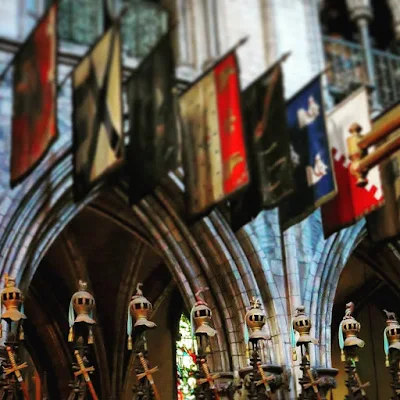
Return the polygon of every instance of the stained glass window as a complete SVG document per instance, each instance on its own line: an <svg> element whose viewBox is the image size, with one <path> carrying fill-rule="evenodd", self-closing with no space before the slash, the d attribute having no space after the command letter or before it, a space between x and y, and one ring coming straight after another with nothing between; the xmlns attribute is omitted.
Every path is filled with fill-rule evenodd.
<svg viewBox="0 0 400 400"><path fill-rule="evenodd" d="M79 0L79 3L75 0L63 0L60 2L59 31L61 40L77 44L85 45L89 45L93 43L103 30L103 7L102 0Z"/></svg>
<svg viewBox="0 0 400 400"><path fill-rule="evenodd" d="M121 9L126 7L126 12L122 19L122 24L123 44L125 55L129 57L141 58L145 57L163 35L167 32L168 26L168 12L158 2L149 0L121 0ZM104 17L103 0L61 0L60 5L59 32L62 40L70 43L84 45L91 45L102 32L104 25Z"/></svg>
<svg viewBox="0 0 400 400"><path fill-rule="evenodd" d="M195 362L196 358L196 343L193 339L191 333L190 321L185 314L182 314L179 324L179 339L176 344L176 350L177 372L178 376L177 378L178 400L190 400L195 399L194 388L196 384L196 380L193 373L196 371L196 366Z"/></svg>
<svg viewBox="0 0 400 400"><path fill-rule="evenodd" d="M123 19L122 26L122 30L124 41L124 49L127 56L141 58L145 57L163 35L167 32L168 26L168 12L160 5L155 2L143 0L123 0L123 6L127 8L127 12Z"/></svg>

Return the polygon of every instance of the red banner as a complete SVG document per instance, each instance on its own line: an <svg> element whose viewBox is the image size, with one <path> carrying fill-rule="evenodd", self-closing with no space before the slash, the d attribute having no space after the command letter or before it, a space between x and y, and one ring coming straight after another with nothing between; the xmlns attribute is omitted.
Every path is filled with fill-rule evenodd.
<svg viewBox="0 0 400 400"><path fill-rule="evenodd" d="M245 149L240 100L239 71L235 54L231 53L217 64L211 71L206 74L180 97L180 105L184 127L183 144L183 159L185 174L186 190L188 194L188 208L191 215L201 214L207 211L214 205L226 198L249 183L249 176Z"/></svg>
<svg viewBox="0 0 400 400"><path fill-rule="evenodd" d="M57 136L56 121L56 98L57 94L56 79L56 65L57 37L56 33L57 25L57 4L53 4L24 44L14 60L13 97L12 142L11 155L11 169L10 174L11 186L15 186L40 162Z"/></svg>
<svg viewBox="0 0 400 400"><path fill-rule="evenodd" d="M334 160L334 167L338 190L337 196L332 200L321 207L325 238L333 233L354 223L378 207L384 202L379 171L379 167L372 168L365 178L365 187L357 187L357 179L350 170L351 159L358 138L355 132L351 133L350 128L356 124L360 127L360 136L365 135L371 131L371 124L369 115L368 96L366 89L361 89L338 105L329 115L327 120L328 132Z"/></svg>

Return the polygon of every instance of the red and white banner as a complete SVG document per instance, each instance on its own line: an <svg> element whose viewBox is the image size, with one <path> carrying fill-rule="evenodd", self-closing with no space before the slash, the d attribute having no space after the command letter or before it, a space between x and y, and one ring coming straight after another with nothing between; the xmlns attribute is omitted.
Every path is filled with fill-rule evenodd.
<svg viewBox="0 0 400 400"><path fill-rule="evenodd" d="M384 199L379 170L379 166L371 169L366 177L367 183L365 187L356 186L357 179L350 171L349 147L353 141L350 127L354 124L358 124L361 128L361 135L368 134L371 130L371 124L369 112L368 95L364 87L355 92L336 107L327 117L327 130L333 157L338 193L336 197L321 207L323 225L325 238L345 227L349 226L384 203Z"/></svg>
<svg viewBox="0 0 400 400"><path fill-rule="evenodd" d="M240 99L239 70L235 53L230 53L179 98L181 116L183 123L183 164L185 176L185 184L188 197L188 210L190 215L199 215L208 211L211 207L229 196L249 183L249 174L246 156Z"/></svg>

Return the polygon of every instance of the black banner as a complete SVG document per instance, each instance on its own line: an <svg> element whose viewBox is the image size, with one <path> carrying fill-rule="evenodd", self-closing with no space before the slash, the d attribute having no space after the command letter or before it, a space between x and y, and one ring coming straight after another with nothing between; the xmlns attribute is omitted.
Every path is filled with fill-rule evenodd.
<svg viewBox="0 0 400 400"><path fill-rule="evenodd" d="M283 79L280 61L269 69L265 74L246 89L242 95L242 100L245 119L245 125L247 149L251 173L251 185L238 198L231 201L231 225L234 232L253 219L263 209L271 209L277 206L293 190L292 167L290 157L289 136L286 121L286 110L283 89Z"/></svg>
<svg viewBox="0 0 400 400"><path fill-rule="evenodd" d="M173 53L170 40L169 33L157 45L141 64L129 80L127 84L127 88L129 107L130 131L129 154L130 190L130 203L136 203L156 188L162 178L166 176L168 172L178 167L179 151L176 105L176 100L173 90L175 79L175 67Z"/></svg>

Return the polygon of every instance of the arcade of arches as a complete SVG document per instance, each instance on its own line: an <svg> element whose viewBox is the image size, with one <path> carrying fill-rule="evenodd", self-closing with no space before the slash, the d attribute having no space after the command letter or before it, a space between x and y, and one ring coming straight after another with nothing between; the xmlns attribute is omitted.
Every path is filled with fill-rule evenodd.
<svg viewBox="0 0 400 400"><path fill-rule="evenodd" d="M212 344L211 367L217 371L233 371L247 365L243 331L245 313L253 294L261 299L268 316L267 329L272 337L264 356L272 363L282 365L294 376L288 336L288 328L293 305L302 300L313 320L315 335L321 344L314 347L312 357L315 365L339 367L336 331L347 301L354 300L363 328L360 334L368 344L360 357L365 357L365 378L376 383L376 374L383 369L382 333L384 326L382 307L396 311L394 304L399 292L395 267L398 253L393 245L374 248L367 241L362 225L358 224L325 241L306 240L310 232L320 231L318 215L314 215L303 223L285 233L286 261L273 260L273 252L280 252L280 237L269 233L276 231L276 216L265 212L235 236L229 228L222 210L213 211L209 217L193 225L185 223L180 172L172 174L154 193L132 208L128 207L123 181L96 188L83 203L73 203L71 190L70 159L68 154L52 166L48 172L2 209L3 219L6 223L0 246L5 271L17 277L18 286L26 293L25 311L27 315L26 330L27 348L38 371L31 374L43 378L45 372L49 394L67 393L71 374L71 352L67 343L68 327L67 313L70 297L77 289L78 278L86 280L96 300L96 316L98 323L94 331L95 383L100 389L102 398L129 398L133 381L132 360L126 347L126 317L128 304L137 282L144 282L145 294L154 305L153 319L159 327L149 333L149 355L153 364L161 368L156 378L163 389L163 398L170 399L176 397L176 376L175 351L180 315L189 310L194 301L194 293L199 286L207 286L211 289L204 294L213 311L213 323L219 334ZM380 376L379 385L372 385L377 394L387 393L389 387ZM343 391L343 373L338 376L338 392ZM297 266L290 258L297 254Z"/></svg>
<svg viewBox="0 0 400 400"><path fill-rule="evenodd" d="M176 343L180 316L192 309L195 291L201 286L210 287L204 297L212 309L214 326L219 333L211 345L210 368L214 371L235 371L248 365L244 342L244 317L252 296L259 297L267 315L267 330L271 337L262 356L267 362L283 366L290 376L291 392L283 394L285 398L296 399L295 379L299 375L291 356L289 326L296 306L303 304L313 323L312 333L320 342L311 349L312 366L339 368L335 398L344 398L344 377L337 341L337 330L347 302L355 302L355 316L362 324L360 336L367 344L360 354L360 374L364 381L370 381L369 400L389 398L389 376L384 366L383 335L385 324L382 309L397 312L400 284L397 268L400 256L396 243L374 246L367 240L363 221L324 240L318 211L281 235L276 210L264 212L236 234L231 231L222 207L195 224L189 224L185 218L181 170L171 174L154 193L133 207L128 207L124 179L97 186L82 203L74 203L72 193L72 160L68 92L60 100L60 138L38 168L20 185L12 190L8 190L8 164L2 161L0 168L0 243L1 276L7 273L14 277L26 296L25 312L29 320L25 323L26 355L30 367L26 374L32 391L38 379L48 386L50 399L65 398L69 391L72 357L68 341L68 308L71 296L78 288L78 279L86 280L96 300L93 364L96 370L93 379L102 399L131 399L131 388L134 381L133 362L126 345L127 306L138 282L143 282L144 293L154 306L152 318L159 326L149 333L149 360L160 368L155 378L162 389L163 400L176 399ZM347 21L344 0L321 1L325 5L321 17L325 34L353 40L357 30ZM384 1L372 0L374 7L381 7L371 31L380 49L389 48L392 35L390 23L380 24L389 11ZM0 144L0 153L4 158L9 149L3 140ZM286 10L282 10L282 25L287 26ZM281 23L268 19L269 28ZM313 74L311 66L308 62L302 66ZM317 24L306 23L304 32ZM334 24L346 29L337 33ZM307 49L296 55L301 60ZM337 15L343 23L335 24ZM249 56L253 64L257 57ZM286 43L283 39L274 44Z"/></svg>

